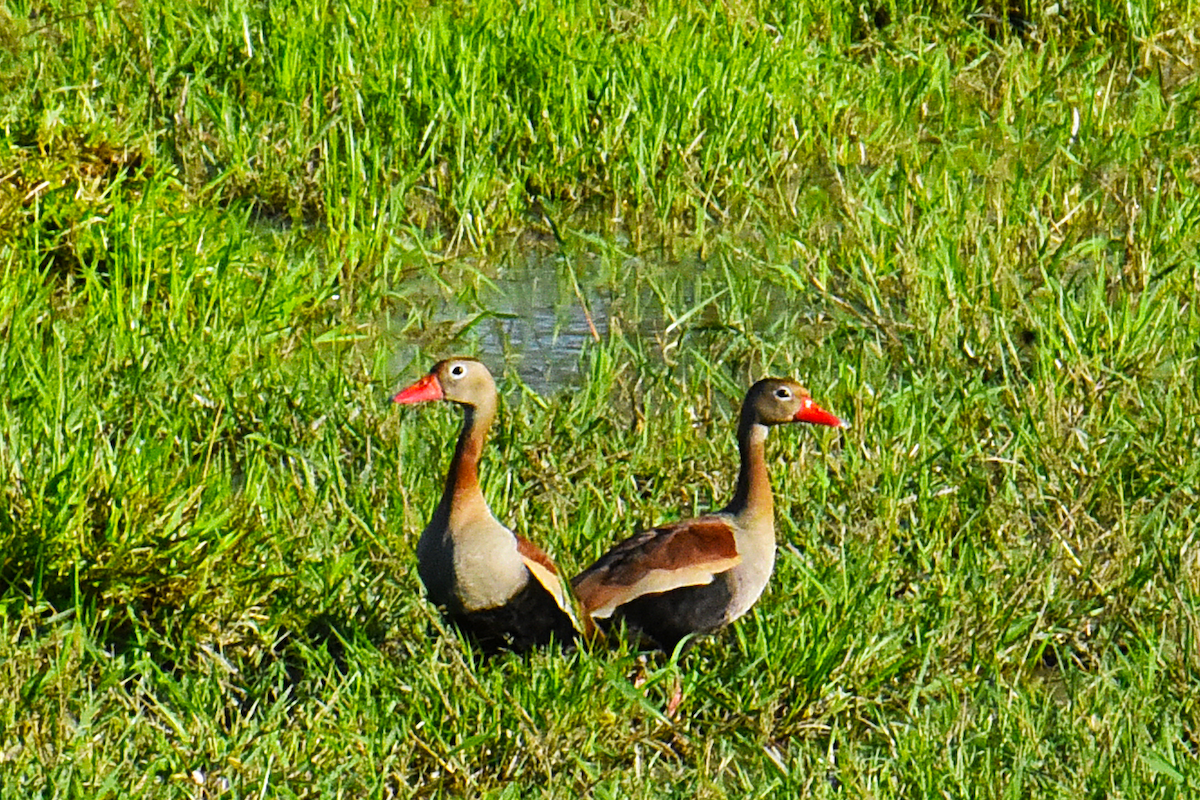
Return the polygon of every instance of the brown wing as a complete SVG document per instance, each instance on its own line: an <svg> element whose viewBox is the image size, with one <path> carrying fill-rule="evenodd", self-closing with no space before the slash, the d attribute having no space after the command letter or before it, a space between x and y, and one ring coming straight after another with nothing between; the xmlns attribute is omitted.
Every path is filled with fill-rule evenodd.
<svg viewBox="0 0 1200 800"><path fill-rule="evenodd" d="M708 584L719 574L733 568L741 561L732 526L723 517L709 516L657 528L637 534L616 545L589 568L573 579L572 586L585 611L594 618L608 618L620 606L644 595L664 592L687 586Z"/></svg>
<svg viewBox="0 0 1200 800"><path fill-rule="evenodd" d="M530 572L538 582L554 599L556 603L571 620L577 630L588 635L593 626L589 618L584 626L579 623L579 616L576 612L574 600L567 591L559 574L556 566L547 554L535 545L519 535L514 534L517 541L518 551Z"/></svg>

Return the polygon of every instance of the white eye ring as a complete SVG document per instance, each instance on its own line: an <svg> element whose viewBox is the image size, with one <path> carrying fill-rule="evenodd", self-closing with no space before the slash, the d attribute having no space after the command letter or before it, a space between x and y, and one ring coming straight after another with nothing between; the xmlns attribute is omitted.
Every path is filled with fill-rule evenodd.
<svg viewBox="0 0 1200 800"><path fill-rule="evenodd" d="M791 398L791 392L785 387L781 387L776 390L775 395L778 399L786 400Z"/></svg>
<svg viewBox="0 0 1200 800"><path fill-rule="evenodd" d="M465 373L465 369L460 363L459 365L455 365L451 368L450 373L453 377L462 377Z"/></svg>

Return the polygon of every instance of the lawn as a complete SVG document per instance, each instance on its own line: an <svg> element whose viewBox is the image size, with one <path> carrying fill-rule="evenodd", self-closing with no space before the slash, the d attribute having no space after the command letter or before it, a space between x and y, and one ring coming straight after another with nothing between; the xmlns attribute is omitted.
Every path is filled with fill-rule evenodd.
<svg viewBox="0 0 1200 800"><path fill-rule="evenodd" d="M1182 2L1060 4L552 3L541 0L432 3L84 2L18 0L0 6L0 530L0 798L785 797L1176 798L1200 791L1200 544L1196 543L1200 477L1200 6ZM546 548L571 575L635 530L722 506L737 480L733 422L746 387L766 373L798 378L851 429L777 428L768 443L779 549L773 580L754 611L681 657L641 663L632 646L479 659L423 599L412 548L437 499L459 417L447 406L394 407L389 394L457 351L482 357L500 381L502 406L481 471L496 516ZM675 719L663 713L677 678L685 696Z"/></svg>

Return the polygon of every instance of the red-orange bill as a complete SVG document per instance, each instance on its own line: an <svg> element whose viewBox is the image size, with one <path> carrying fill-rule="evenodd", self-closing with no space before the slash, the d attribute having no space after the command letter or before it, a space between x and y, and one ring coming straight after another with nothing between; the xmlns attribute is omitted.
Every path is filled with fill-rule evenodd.
<svg viewBox="0 0 1200 800"><path fill-rule="evenodd" d="M430 373L394 396L394 402L402 404L410 404L427 401L443 399L444 395L442 388L435 374Z"/></svg>
<svg viewBox="0 0 1200 800"><path fill-rule="evenodd" d="M792 418L797 421L834 427L849 427L849 423L823 409L810 399L806 398L800 410Z"/></svg>

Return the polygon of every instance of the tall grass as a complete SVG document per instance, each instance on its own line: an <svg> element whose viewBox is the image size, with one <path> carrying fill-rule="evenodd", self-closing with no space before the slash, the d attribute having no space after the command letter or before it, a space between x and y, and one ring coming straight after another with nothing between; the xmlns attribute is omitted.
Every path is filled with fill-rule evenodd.
<svg viewBox="0 0 1200 800"><path fill-rule="evenodd" d="M0 16L0 363L5 389L0 419L0 797L429 796L1186 796L1195 789L1198 424L1197 159L1194 7L1096 3L1059 9L911 5L484 3L478 4L11 4ZM514 263L535 252L569 306L588 305L603 335L576 354L577 380L541 397L510 366L562 353L491 352L505 400L482 473L498 516L548 548L570 573L633 530L723 504L735 478L732 420L745 386L766 372L799 376L851 431L776 430L769 445L781 553L770 589L753 613L680 659L640 665L630 648L477 661L421 598L411 546L436 497L458 418L390 407L387 390L451 351L480 349ZM679 719L661 715L677 676L686 691Z"/></svg>
<svg viewBox="0 0 1200 800"><path fill-rule="evenodd" d="M595 204L617 218L695 230L748 217L774 217L811 173L834 159L860 162L900 155L921 164L921 151L985 165L991 143L1020 141L1005 161L1037 168L1081 111L1083 136L1126 132L1104 115L1135 118L1145 133L1176 128L1162 117L1187 104L1155 102L1138 84L1185 82L1195 44L1184 34L1196 17L1188 6L1153 8L1113 4L1036 18L1034 28L988 24L993 14L950 6L932 20L917 6L888 8L892 24L879 30L862 22L868 9L835 9L803 4L614 7L585 2L564 6L505 2L429 7L369 2L321 6L249 3L173 4L150 16L131 5L15 5L1 77L9 90L2 121L14 140L69 159L74 141L132 152L218 203L241 202L286 219L321 221L337 232L385 227L445 230L451 244L480 244L505 229L538 199L562 216Z"/></svg>

